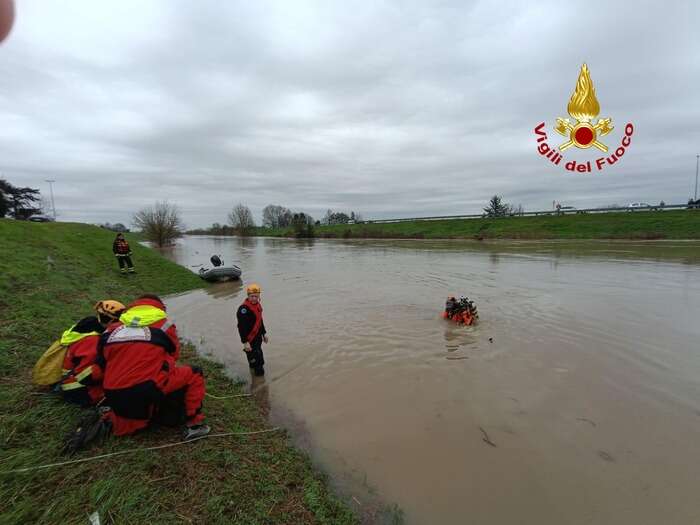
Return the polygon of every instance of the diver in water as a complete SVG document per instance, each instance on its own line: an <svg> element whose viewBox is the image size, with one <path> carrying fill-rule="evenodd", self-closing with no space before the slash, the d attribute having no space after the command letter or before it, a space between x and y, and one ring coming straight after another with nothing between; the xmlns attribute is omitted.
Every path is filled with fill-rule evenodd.
<svg viewBox="0 0 700 525"><path fill-rule="evenodd" d="M446 299L445 309L443 313L443 318L467 325L472 325L478 318L478 313L475 304L466 297L462 296L458 301L454 296L451 296Z"/></svg>

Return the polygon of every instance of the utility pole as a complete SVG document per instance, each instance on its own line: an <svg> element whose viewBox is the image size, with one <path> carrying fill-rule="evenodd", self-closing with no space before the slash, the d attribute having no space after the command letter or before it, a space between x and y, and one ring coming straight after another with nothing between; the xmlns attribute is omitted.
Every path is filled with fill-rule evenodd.
<svg viewBox="0 0 700 525"><path fill-rule="evenodd" d="M48 182L50 186L50 191L52 208L54 220L56 219L56 212L54 198L53 190L53 186L52 186L55 181L56 180L45 180L45 182Z"/></svg>
<svg viewBox="0 0 700 525"><path fill-rule="evenodd" d="M696 170L695 187L694 200L697 201L697 197L698 179L698 166L700 162L700 155L696 155Z"/></svg>

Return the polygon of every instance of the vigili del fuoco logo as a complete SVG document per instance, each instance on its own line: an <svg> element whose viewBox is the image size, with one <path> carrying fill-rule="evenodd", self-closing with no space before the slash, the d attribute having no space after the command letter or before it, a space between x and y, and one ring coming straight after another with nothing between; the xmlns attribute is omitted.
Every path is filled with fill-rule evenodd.
<svg viewBox="0 0 700 525"><path fill-rule="evenodd" d="M581 68L576 87L566 108L571 118L556 118L555 131L568 139L555 148L551 146L546 142L548 138L545 128L545 121L534 128L538 145L537 150L545 158L558 167L564 159L563 152L573 146L580 149L586 149L595 148L606 155L598 157L593 161L582 161L572 160L568 162L564 162L563 167L568 171L585 173L593 171L593 165L598 172L603 170L605 166L612 166L624 155L630 145L634 129L632 123L626 123L624 130L624 134L619 147L609 155L608 147L602 140L614 129L612 118L600 118L594 123L600 112L600 107L587 65L584 63Z"/></svg>

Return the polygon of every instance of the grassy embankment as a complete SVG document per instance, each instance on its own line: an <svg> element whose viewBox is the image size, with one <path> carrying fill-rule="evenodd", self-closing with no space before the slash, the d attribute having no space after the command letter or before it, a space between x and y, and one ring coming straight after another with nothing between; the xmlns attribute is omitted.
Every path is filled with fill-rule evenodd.
<svg viewBox="0 0 700 525"><path fill-rule="evenodd" d="M583 214L555 216L515 217L492 219L466 219L404 222L396 223L319 226L314 230L317 237L338 238L353 238L484 239L690 239L700 239L700 211L675 210L654 212ZM293 237L292 228L274 230L258 228L257 235Z"/></svg>
<svg viewBox="0 0 700 525"><path fill-rule="evenodd" d="M0 523L87 523L89 515L98 510L103 523L281 523L355 523L355 519L346 506L331 494L321 476L313 470L308 458L290 446L284 431L266 434L205 439L186 445L24 473L0 473ZM192 273L131 240L138 275L120 276L111 249L112 233L92 226L73 224L39 224L0 220L0 360L0 472L61 461L59 454L63 436L74 427L81 411L32 386L29 374L36 359L59 334L79 318L91 314L91 306L99 299L110 297L126 302L145 292L168 294L202 286L202 281ZM206 398L205 412L214 432L253 431L269 427L250 397L221 400ZM102 446L79 454L78 458L178 441L182 437L176 429L161 429L126 438L109 438ZM242 393L242 388L225 377L220 366L196 357L190 347L182 360L204 367L209 391L221 396Z"/></svg>

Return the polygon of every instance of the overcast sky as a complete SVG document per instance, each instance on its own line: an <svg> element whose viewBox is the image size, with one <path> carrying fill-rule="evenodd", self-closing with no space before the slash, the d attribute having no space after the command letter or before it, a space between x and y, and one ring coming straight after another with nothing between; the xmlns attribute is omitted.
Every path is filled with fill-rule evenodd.
<svg viewBox="0 0 700 525"><path fill-rule="evenodd" d="M359 211L367 218L477 213L495 192L528 210L551 208L553 200L580 208L635 201L684 203L694 192L696 154L700 153L700 8L693 1L641 2L303 2L18 0L15 28L0 48L0 176L14 184L38 187L48 196L47 179L53 179L58 220L130 223L133 212L160 199L177 204L189 228L224 221L233 204L248 204L258 220L265 204L280 204L321 218L326 209ZM551 146L566 141L552 130L556 117L564 117L582 62L588 63L601 109L600 117L611 117L615 130L601 140L613 150L620 145L625 123L634 122L635 132L624 159L600 172L572 174L546 161L537 152L533 127L545 120ZM565 160L599 158L597 150L571 150L565 151Z"/></svg>

